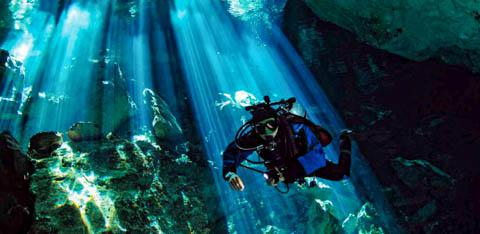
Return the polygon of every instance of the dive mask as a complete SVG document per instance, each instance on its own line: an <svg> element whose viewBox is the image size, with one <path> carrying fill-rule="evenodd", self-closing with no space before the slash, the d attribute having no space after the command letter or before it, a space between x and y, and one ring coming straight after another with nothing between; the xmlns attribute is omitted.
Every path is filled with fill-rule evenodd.
<svg viewBox="0 0 480 234"><path fill-rule="evenodd" d="M260 123L255 124L255 130L261 137L265 139L268 138L273 138L276 136L279 127L278 122L275 118L271 118L258 122Z"/></svg>

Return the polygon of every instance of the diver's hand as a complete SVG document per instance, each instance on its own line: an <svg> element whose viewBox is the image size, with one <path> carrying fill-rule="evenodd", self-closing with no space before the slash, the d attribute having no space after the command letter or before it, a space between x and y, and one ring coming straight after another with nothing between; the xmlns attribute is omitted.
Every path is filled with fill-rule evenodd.
<svg viewBox="0 0 480 234"><path fill-rule="evenodd" d="M245 187L243 182L241 178L235 173L231 172L229 172L226 176L227 180L230 185L232 189L239 191L243 191Z"/></svg>

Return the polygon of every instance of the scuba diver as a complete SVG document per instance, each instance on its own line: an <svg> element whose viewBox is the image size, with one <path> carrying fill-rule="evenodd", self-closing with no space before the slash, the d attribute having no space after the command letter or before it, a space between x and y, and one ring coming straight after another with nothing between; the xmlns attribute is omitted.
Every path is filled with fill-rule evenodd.
<svg viewBox="0 0 480 234"><path fill-rule="evenodd" d="M306 114L301 116L291 113L295 98L272 103L267 95L262 103L245 108L252 114L252 119L245 123L238 131L233 142L229 144L223 154L223 177L230 185L232 189L242 191L245 187L243 181L237 174L237 167L241 166L262 173L268 185L274 186L279 192L277 185L281 182L286 183L288 193L288 185L295 182L303 183L305 177L318 177L334 181L338 181L350 176L351 148L350 130L343 130L340 135L340 152L338 165L326 159L323 147L327 146L332 140L331 133L307 119ZM259 170L241 163L245 161L254 164L264 164L266 171ZM252 161L247 158L255 151L264 161Z"/></svg>

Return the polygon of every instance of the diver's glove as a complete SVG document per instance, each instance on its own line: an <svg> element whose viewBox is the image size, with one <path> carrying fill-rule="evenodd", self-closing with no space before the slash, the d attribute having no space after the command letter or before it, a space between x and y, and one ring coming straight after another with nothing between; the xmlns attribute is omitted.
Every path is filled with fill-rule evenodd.
<svg viewBox="0 0 480 234"><path fill-rule="evenodd" d="M245 187L242 180L241 179L236 173L232 172L228 172L225 176L226 181L230 184L231 188L235 190L242 191Z"/></svg>

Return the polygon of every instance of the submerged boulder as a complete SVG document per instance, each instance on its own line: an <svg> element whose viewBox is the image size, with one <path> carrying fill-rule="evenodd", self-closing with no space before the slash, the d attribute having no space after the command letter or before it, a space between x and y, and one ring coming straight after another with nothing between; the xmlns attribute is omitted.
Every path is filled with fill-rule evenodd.
<svg viewBox="0 0 480 234"><path fill-rule="evenodd" d="M390 162L401 184L387 190L392 200L392 204L403 219L411 229L422 230L426 233L436 233L444 228L439 228L438 220L444 220L446 225L451 222L448 218L450 218L449 213L443 213L446 209L457 213L455 205L458 201L455 200L456 181L448 174L425 160L409 160L399 157ZM468 230L470 228L467 224L464 228Z"/></svg>
<svg viewBox="0 0 480 234"><path fill-rule="evenodd" d="M69 129L67 134L70 140L74 142L83 141L98 140L102 138L103 136L99 125L95 123L89 122L77 122Z"/></svg>
<svg viewBox="0 0 480 234"><path fill-rule="evenodd" d="M371 203L367 202L359 209L357 213L349 215L341 224L343 229L345 233L374 233L376 234L385 233L384 229L382 228L380 224L377 220L379 220L379 215L376 209Z"/></svg>
<svg viewBox="0 0 480 234"><path fill-rule="evenodd" d="M93 63L96 70L95 79L94 90L92 90L92 99L88 111L91 114L88 120L99 124L101 130L104 135L110 132L119 132L128 129L130 119L134 114L136 110L136 105L131 98L127 86L127 82L119 65L117 63L101 61Z"/></svg>
<svg viewBox="0 0 480 234"><path fill-rule="evenodd" d="M314 204L309 208L308 212L307 233L318 233L318 230L322 230L322 232L327 233L341 233L341 226L336 218L332 214L333 207L333 203L327 200L323 201L319 199L316 199Z"/></svg>
<svg viewBox="0 0 480 234"><path fill-rule="evenodd" d="M36 158L42 158L49 157L51 153L57 149L61 146L63 142L63 138L61 133L55 132L40 132L42 133L35 134L30 140L28 152L31 157Z"/></svg>
<svg viewBox="0 0 480 234"><path fill-rule="evenodd" d="M438 208L437 202L434 200L433 200L429 202L416 211L414 215L410 218L413 222L422 224L424 223L433 216L434 216Z"/></svg>
<svg viewBox="0 0 480 234"><path fill-rule="evenodd" d="M400 180L418 195L424 194L428 194L438 198L443 198L451 196L451 193L455 183L455 180L449 175L425 160L409 160L399 157L392 161L392 166Z"/></svg>
<svg viewBox="0 0 480 234"><path fill-rule="evenodd" d="M25 233L29 230L33 220L33 202L34 198L29 189L29 177L33 170L33 166L24 153L22 153L19 143L16 140L11 134L7 132L0 133L0 226L2 227L2 231L7 231L7 233Z"/></svg>
<svg viewBox="0 0 480 234"><path fill-rule="evenodd" d="M0 49L0 115L0 119L7 120L12 119L17 117L17 113L19 109L22 102L22 94L24 87L24 80L25 74L24 70L23 63L18 60L12 56L10 54L8 51Z"/></svg>
<svg viewBox="0 0 480 234"><path fill-rule="evenodd" d="M2 132L0 135L0 157L1 165L0 169L2 174L6 176L10 176L26 180L33 170L32 164L21 150L21 147L15 138L8 132ZM4 176L0 176L3 185L9 184L12 185L11 181L5 180Z"/></svg>
<svg viewBox="0 0 480 234"><path fill-rule="evenodd" d="M171 111L168 105L162 98L157 95L150 89L145 89L143 93L146 100L150 105L151 111L153 115L152 128L153 126L155 136L162 141L175 141L181 138L183 134L183 132L176 118Z"/></svg>

